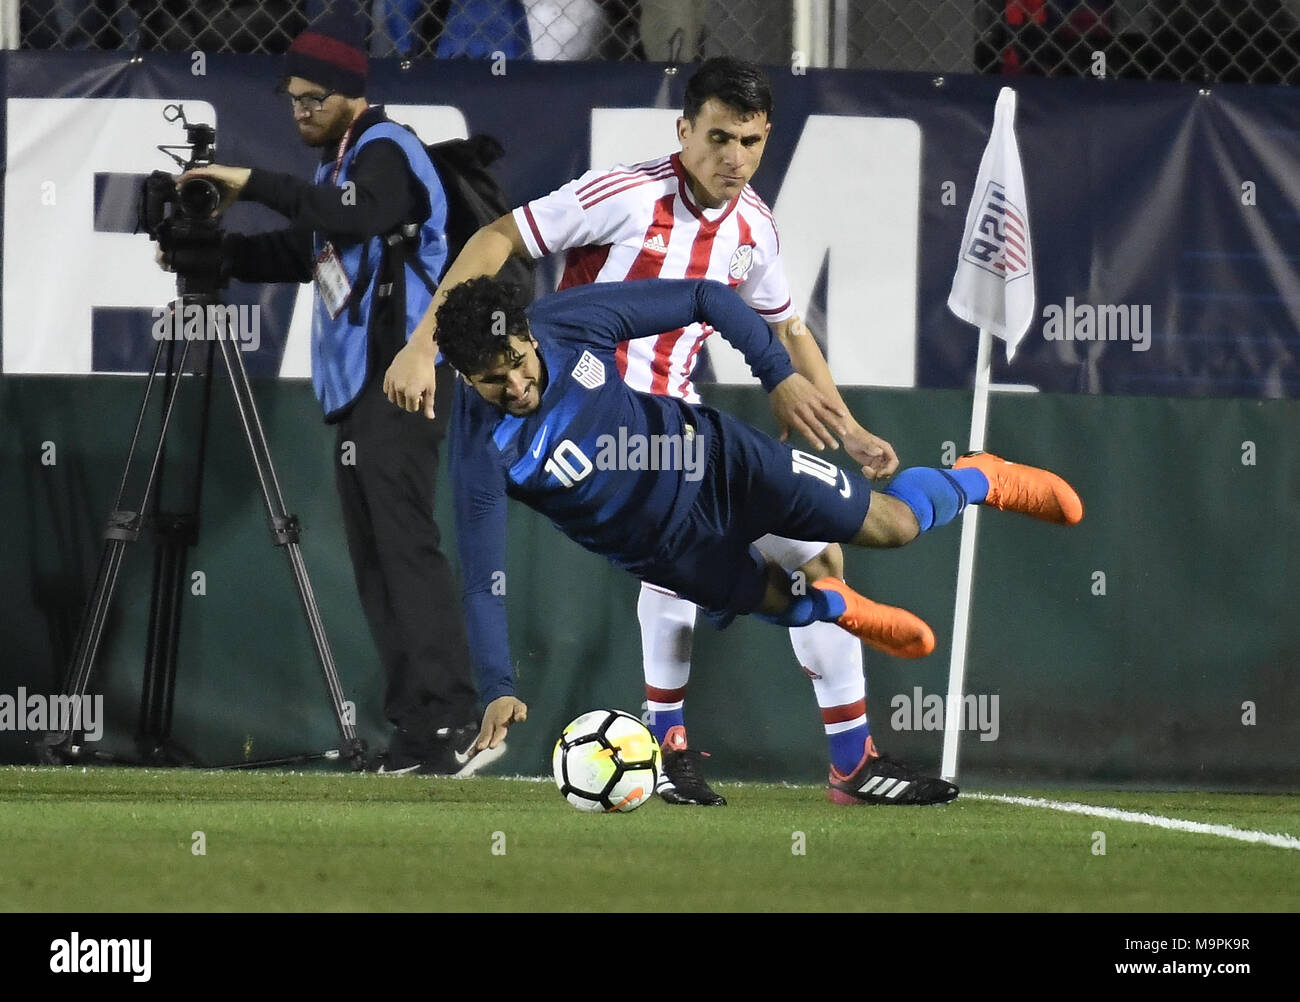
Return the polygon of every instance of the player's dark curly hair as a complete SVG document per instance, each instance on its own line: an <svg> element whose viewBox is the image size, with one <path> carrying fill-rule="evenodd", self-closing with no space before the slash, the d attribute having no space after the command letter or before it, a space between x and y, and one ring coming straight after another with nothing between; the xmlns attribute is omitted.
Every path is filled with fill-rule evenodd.
<svg viewBox="0 0 1300 1002"><path fill-rule="evenodd" d="M437 337L438 345L446 360L458 371L467 376L476 375L492 367L509 348L508 335L528 336L529 330L526 313L518 304L520 291L512 284L489 277L478 277L453 287L436 313Z"/></svg>
<svg viewBox="0 0 1300 1002"><path fill-rule="evenodd" d="M755 63L730 57L721 56L707 59L687 82L682 115L693 123L703 105L712 98L747 115L763 111L771 121L773 110L773 99L769 82L762 69Z"/></svg>

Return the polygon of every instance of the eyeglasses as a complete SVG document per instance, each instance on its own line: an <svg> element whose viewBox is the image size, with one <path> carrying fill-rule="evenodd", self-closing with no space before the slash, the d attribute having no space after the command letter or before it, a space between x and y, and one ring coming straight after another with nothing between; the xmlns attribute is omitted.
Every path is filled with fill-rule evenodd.
<svg viewBox="0 0 1300 1002"><path fill-rule="evenodd" d="M295 110L300 108L311 114L318 112L322 109L326 101L337 92L333 91L328 91L320 93L297 95L285 92Z"/></svg>

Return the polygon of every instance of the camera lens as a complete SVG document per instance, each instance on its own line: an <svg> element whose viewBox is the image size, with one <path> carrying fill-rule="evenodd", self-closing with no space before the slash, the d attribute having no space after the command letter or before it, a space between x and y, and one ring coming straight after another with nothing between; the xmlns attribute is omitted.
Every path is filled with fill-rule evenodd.
<svg viewBox="0 0 1300 1002"><path fill-rule="evenodd" d="M206 219L214 213L220 204L222 196L220 188L213 182L205 178L191 178L181 185L179 191L179 201L182 211L191 218Z"/></svg>

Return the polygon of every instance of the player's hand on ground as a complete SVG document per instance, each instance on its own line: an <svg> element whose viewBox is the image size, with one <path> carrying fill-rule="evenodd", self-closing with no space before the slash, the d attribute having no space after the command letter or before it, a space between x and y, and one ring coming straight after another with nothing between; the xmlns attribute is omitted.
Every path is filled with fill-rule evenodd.
<svg viewBox="0 0 1300 1002"><path fill-rule="evenodd" d="M172 268L169 255L164 252L161 246L155 245L155 260L160 269L166 272L172 272Z"/></svg>
<svg viewBox="0 0 1300 1002"><path fill-rule="evenodd" d="M422 408L427 419L433 419L435 415L436 349L430 350L419 345L413 339L398 352L386 372L383 387L384 393L391 402L408 412L416 412Z"/></svg>
<svg viewBox="0 0 1300 1002"><path fill-rule="evenodd" d="M513 723L526 721L527 715L527 706L522 701L512 696L501 696L489 703L485 710L480 732L474 746L476 753L491 748L495 748L504 741L509 727Z"/></svg>
<svg viewBox="0 0 1300 1002"><path fill-rule="evenodd" d="M797 432L817 450L837 447L835 434L844 435L847 431L850 418L846 410L828 398L801 374L794 373L777 385L770 394L770 404L781 429L781 441L786 441L791 430Z"/></svg>
<svg viewBox="0 0 1300 1002"><path fill-rule="evenodd" d="M899 466L899 459L890 443L874 435L853 421L848 431L843 437L843 444L846 452L861 465L862 473L870 479L879 479L891 476L896 472Z"/></svg>
<svg viewBox="0 0 1300 1002"><path fill-rule="evenodd" d="M189 170L183 173L178 180L178 188L188 180L194 178L205 178L217 184L222 196L221 201L213 216L220 216L236 201L247 183L251 173L249 168L210 165Z"/></svg>

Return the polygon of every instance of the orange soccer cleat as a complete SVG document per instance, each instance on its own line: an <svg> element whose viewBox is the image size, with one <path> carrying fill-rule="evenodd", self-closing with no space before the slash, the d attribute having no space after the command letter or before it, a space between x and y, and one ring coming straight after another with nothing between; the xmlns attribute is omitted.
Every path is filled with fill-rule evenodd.
<svg viewBox="0 0 1300 1002"><path fill-rule="evenodd" d="M984 473L989 482L988 494L983 503L1002 510L1016 512L1042 520L1065 525L1076 525L1083 517L1083 505L1078 495L1068 483L1055 473L1035 467L1007 461L987 452L974 452L962 456L953 464L953 469L974 468Z"/></svg>
<svg viewBox="0 0 1300 1002"><path fill-rule="evenodd" d="M932 653L935 648L935 637L930 627L917 616L903 609L874 602L861 595L836 578L827 576L813 583L813 587L836 592L842 596L847 606L846 612L836 620L838 624L875 649L901 658L919 658Z"/></svg>

